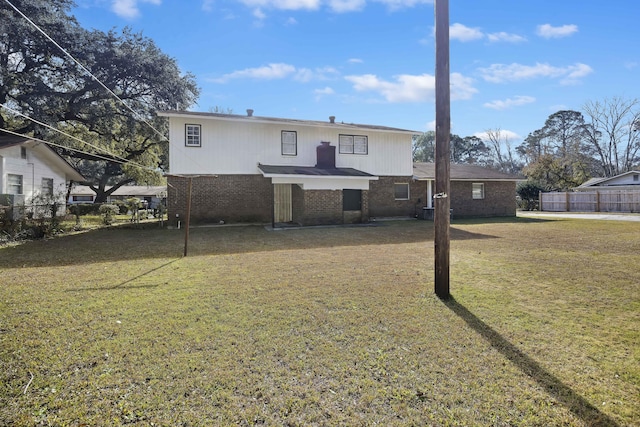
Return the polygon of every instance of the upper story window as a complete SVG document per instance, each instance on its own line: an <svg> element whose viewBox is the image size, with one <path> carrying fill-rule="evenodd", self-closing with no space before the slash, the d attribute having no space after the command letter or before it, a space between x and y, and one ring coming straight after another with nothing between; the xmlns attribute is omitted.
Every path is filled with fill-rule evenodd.
<svg viewBox="0 0 640 427"><path fill-rule="evenodd" d="M339 135L339 153L344 154L357 154L364 155L368 154L368 136L348 135Z"/></svg>
<svg viewBox="0 0 640 427"><path fill-rule="evenodd" d="M636 182L640 181L640 175L636 174L634 174L633 177L633 181Z"/></svg>
<svg viewBox="0 0 640 427"><path fill-rule="evenodd" d="M53 192L54 180L51 178L42 178L41 183L41 194L44 196L53 196Z"/></svg>
<svg viewBox="0 0 640 427"><path fill-rule="evenodd" d="M26 147L20 147L20 151L21 159L27 159L27 151Z"/></svg>
<svg viewBox="0 0 640 427"><path fill-rule="evenodd" d="M201 125L197 124L185 124L185 146L192 147L201 147Z"/></svg>
<svg viewBox="0 0 640 427"><path fill-rule="evenodd" d="M8 194L19 195L23 194L23 176L14 174L7 174L7 190Z"/></svg>
<svg viewBox="0 0 640 427"><path fill-rule="evenodd" d="M293 131L281 131L281 155L297 156L297 132Z"/></svg>
<svg viewBox="0 0 640 427"><path fill-rule="evenodd" d="M472 199L485 199L484 183L472 183Z"/></svg>

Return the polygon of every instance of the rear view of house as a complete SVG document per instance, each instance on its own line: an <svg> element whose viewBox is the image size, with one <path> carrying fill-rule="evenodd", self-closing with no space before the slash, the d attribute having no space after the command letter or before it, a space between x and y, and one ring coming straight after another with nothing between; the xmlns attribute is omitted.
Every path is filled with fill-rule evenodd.
<svg viewBox="0 0 640 427"><path fill-rule="evenodd" d="M185 217L190 182L191 186L191 222L256 222L295 223L303 225L357 223L378 216L413 216L419 194L412 194L413 168L411 155L413 135L421 132L380 126L343 123L331 117L326 121L311 121L253 116L253 110L247 110L247 115L166 111L158 114L170 118L170 172L168 176L168 218L178 220Z"/></svg>

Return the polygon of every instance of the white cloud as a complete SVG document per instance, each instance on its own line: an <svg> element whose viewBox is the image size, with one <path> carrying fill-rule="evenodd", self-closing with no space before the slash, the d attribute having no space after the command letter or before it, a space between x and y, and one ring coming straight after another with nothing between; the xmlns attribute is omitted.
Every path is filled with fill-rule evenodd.
<svg viewBox="0 0 640 427"><path fill-rule="evenodd" d="M484 80L495 83L500 83L544 77L549 78L562 78L561 83L566 84L578 83L578 79L590 74L593 70L590 66L580 63L564 67L557 67L547 64L538 63L532 66L514 63L512 64L494 64L487 68L480 68L479 70Z"/></svg>
<svg viewBox="0 0 640 427"><path fill-rule="evenodd" d="M505 100L495 100L484 104L485 107L497 110L502 110L509 109L513 107L524 105L535 102L536 98L529 96L517 96L513 98L509 98Z"/></svg>
<svg viewBox="0 0 640 427"><path fill-rule="evenodd" d="M240 0L241 3L252 8L287 10L317 10L323 5L327 7L332 11L338 13L343 13L363 10L366 5L367 0ZM419 4L431 4L434 0L373 0L373 1L384 4L391 10L395 10L413 7ZM214 0L204 0L207 5Z"/></svg>
<svg viewBox="0 0 640 427"><path fill-rule="evenodd" d="M392 82L383 80L372 74L365 74L367 75L347 76L344 78L352 83L355 90L361 92L372 91L381 94L387 101L392 103L407 102L418 102L427 100L433 98L435 87L435 80L434 76L426 74L418 75L400 75L395 77L396 80Z"/></svg>
<svg viewBox="0 0 640 427"><path fill-rule="evenodd" d="M578 26L573 24L555 27L549 24L538 25L536 33L541 37L549 39L550 38L559 38L566 37L578 32Z"/></svg>
<svg viewBox="0 0 640 427"><path fill-rule="evenodd" d="M332 88L327 86L327 87L320 89L318 89L314 90L315 98L316 102L317 101L323 98L323 97L332 95L335 93L333 89Z"/></svg>
<svg viewBox="0 0 640 427"><path fill-rule="evenodd" d="M352 83L355 90L361 92L376 92L383 96L387 102L394 103L422 102L434 99L435 93L435 77L429 74L415 75L409 75L405 74L396 76L394 81L388 81L378 78L376 75L370 74L358 75L347 76L344 78ZM469 99L477 90L472 85L473 80L458 73L452 73L451 78L451 100Z"/></svg>
<svg viewBox="0 0 640 427"><path fill-rule="evenodd" d="M258 8L286 10L317 10L321 4L320 0L239 0L244 4L252 8Z"/></svg>
<svg viewBox="0 0 640 427"><path fill-rule="evenodd" d="M215 0L204 0L202 3L202 10L209 12L213 11L213 7L215 2Z"/></svg>
<svg viewBox="0 0 640 427"><path fill-rule="evenodd" d="M362 10L366 4L366 0L329 0L328 4L333 12L340 13L358 11Z"/></svg>
<svg viewBox="0 0 640 427"><path fill-rule="evenodd" d="M386 5L389 9L394 10L409 8L413 7L419 4L432 4L434 0L373 0L376 2Z"/></svg>
<svg viewBox="0 0 640 427"><path fill-rule="evenodd" d="M258 9L254 9L254 10L252 13L254 17L255 18L259 21L263 21L267 16L260 8L256 8Z"/></svg>
<svg viewBox="0 0 640 427"><path fill-rule="evenodd" d="M298 23L298 22L294 17L290 17L286 20L285 25L289 26L293 25L297 25Z"/></svg>
<svg viewBox="0 0 640 427"><path fill-rule="evenodd" d="M455 23L450 26L449 34L451 40L458 40L464 42L471 41L483 38L484 36L483 32L478 28L471 28L459 23Z"/></svg>
<svg viewBox="0 0 640 427"><path fill-rule="evenodd" d="M509 130L503 129L499 129L499 137L502 142L510 142L514 140L519 140L522 138L517 133ZM487 130L482 132L477 132L472 135L479 138L485 142L489 141Z"/></svg>
<svg viewBox="0 0 640 427"><path fill-rule="evenodd" d="M131 19L138 17L140 15L140 11L138 7L138 2L150 3L156 5L160 5L162 0L112 0L111 10L119 16L124 18Z"/></svg>
<svg viewBox="0 0 640 427"><path fill-rule="evenodd" d="M233 73L226 74L219 78L210 80L219 83L225 83L233 79L248 78L262 80L268 80L281 79L290 76L296 72L296 68L292 65L281 63L272 63L265 66L254 68L249 68L232 72Z"/></svg>
<svg viewBox="0 0 640 427"><path fill-rule="evenodd" d="M282 79L290 77L297 81L305 83L314 80L327 80L335 77L339 73L334 67L328 67L312 69L304 68L297 68L293 65L282 63L272 63L265 66L245 69L226 74L218 78L211 78L206 80L215 83L225 83L231 80L238 79L271 80Z"/></svg>
<svg viewBox="0 0 640 427"><path fill-rule="evenodd" d="M361 63L365 62L361 59L357 58L351 58L346 62L354 64L357 63Z"/></svg>
<svg viewBox="0 0 640 427"><path fill-rule="evenodd" d="M487 34L487 37L490 42L499 42L518 43L528 41L525 37L515 34L503 32L493 33Z"/></svg>

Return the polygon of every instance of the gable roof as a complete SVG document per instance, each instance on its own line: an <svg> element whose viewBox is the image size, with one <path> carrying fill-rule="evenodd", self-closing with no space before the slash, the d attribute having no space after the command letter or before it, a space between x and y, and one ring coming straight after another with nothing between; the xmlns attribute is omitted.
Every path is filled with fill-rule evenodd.
<svg viewBox="0 0 640 427"><path fill-rule="evenodd" d="M245 115L200 112L169 110L157 112L158 116L167 117L180 117L194 119L206 119L230 121L235 121L245 123L269 123L284 124L313 127L327 127L339 129L343 131L352 131L363 130L392 133L419 134L425 133L422 131L418 131L375 125L348 123L341 122L305 120Z"/></svg>
<svg viewBox="0 0 640 427"><path fill-rule="evenodd" d="M0 135L0 149L16 146L24 146L29 148L40 154L52 164L62 170L66 176L67 179L79 182L83 182L87 179L62 157L46 143L36 139L32 138L14 135Z"/></svg>
<svg viewBox="0 0 640 427"><path fill-rule="evenodd" d="M476 165L450 163L450 180L455 181L518 181L526 179L517 175L509 174L497 171ZM417 180L431 180L435 179L435 163L429 162L414 162L413 166L414 176Z"/></svg>
<svg viewBox="0 0 640 427"><path fill-rule="evenodd" d="M633 170L611 177L604 177L592 178L587 181L576 188L583 188L601 186L631 185L635 184L623 183L625 184L615 183L615 182L629 175L640 175L640 171Z"/></svg>

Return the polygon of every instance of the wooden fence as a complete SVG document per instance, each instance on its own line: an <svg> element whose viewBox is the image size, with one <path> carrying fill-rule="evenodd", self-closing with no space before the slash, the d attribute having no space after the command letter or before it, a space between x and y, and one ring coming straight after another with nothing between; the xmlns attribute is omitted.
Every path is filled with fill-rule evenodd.
<svg viewBox="0 0 640 427"><path fill-rule="evenodd" d="M566 192L540 193L539 200L539 211L566 212L625 212L636 213L640 212L640 190L609 190L605 191L581 192Z"/></svg>

